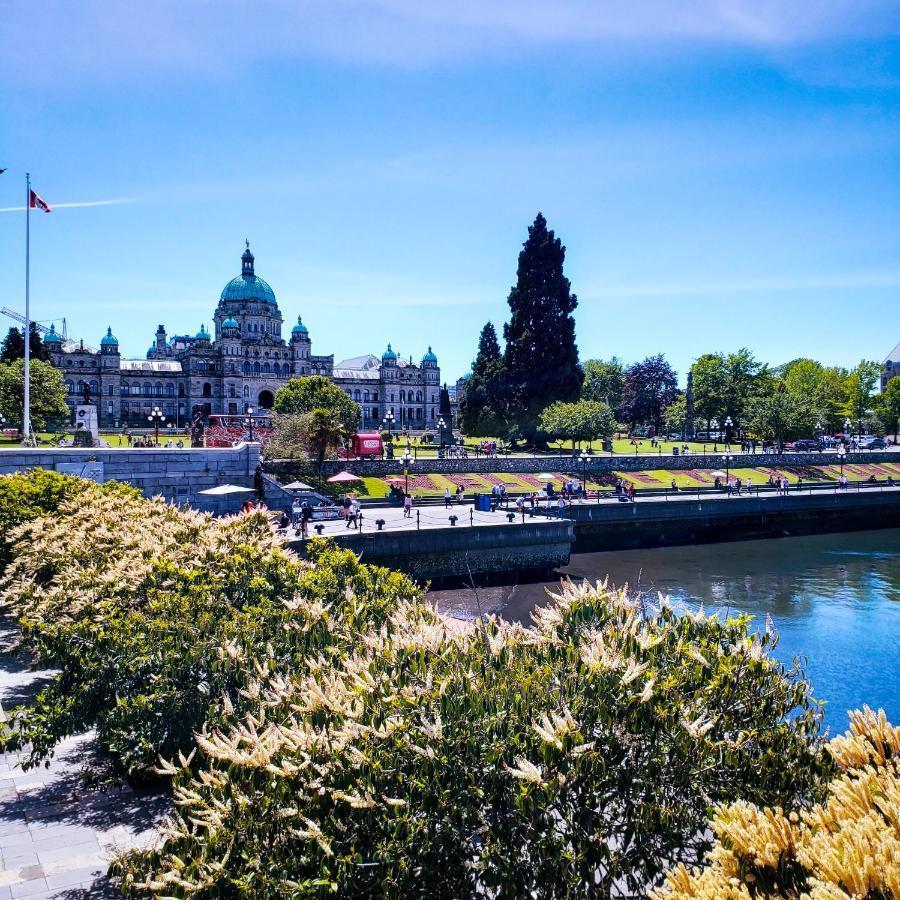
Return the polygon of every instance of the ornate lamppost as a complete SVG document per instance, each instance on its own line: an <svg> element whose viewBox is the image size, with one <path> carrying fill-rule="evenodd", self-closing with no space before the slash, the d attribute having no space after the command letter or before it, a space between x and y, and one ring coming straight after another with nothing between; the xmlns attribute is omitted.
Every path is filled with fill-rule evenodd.
<svg viewBox="0 0 900 900"><path fill-rule="evenodd" d="M245 413L246 417L243 424L248 427L249 435L248 433L249 442L253 443L253 407L247 406Z"/></svg>
<svg viewBox="0 0 900 900"><path fill-rule="evenodd" d="M840 471L841 479L843 479L843 468L846 455L847 452L845 444L841 444L838 449L838 453L840 465Z"/></svg>
<svg viewBox="0 0 900 900"><path fill-rule="evenodd" d="M724 456L726 465L726 495L730 497L730 466L732 459L732 455L730 452L726 452Z"/></svg>
<svg viewBox="0 0 900 900"><path fill-rule="evenodd" d="M384 426L386 424L389 435L389 440L392 440L392 428L395 418L395 417L392 411L388 411L384 417Z"/></svg>
<svg viewBox="0 0 900 900"><path fill-rule="evenodd" d="M725 437L726 447L730 449L731 439L731 431L733 424L733 422L730 416L726 416L724 423L725 431Z"/></svg>
<svg viewBox="0 0 900 900"><path fill-rule="evenodd" d="M849 439L851 435L852 431L852 423L848 416L844 422L844 438L845 444L849 444Z"/></svg>
<svg viewBox="0 0 900 900"><path fill-rule="evenodd" d="M155 443L157 447L159 444L159 429L160 423L165 421L165 417L158 406L154 406L147 418L150 422L152 426L155 426Z"/></svg>
<svg viewBox="0 0 900 900"><path fill-rule="evenodd" d="M437 426L439 430L440 440L440 447L443 448L444 446L444 434L445 422L442 416L440 416L437 422Z"/></svg>
<svg viewBox="0 0 900 900"><path fill-rule="evenodd" d="M583 475L582 482L582 487L585 499L587 496L587 477L586 473L587 463L590 457L583 449L579 457L582 464Z"/></svg>
<svg viewBox="0 0 900 900"><path fill-rule="evenodd" d="M412 457L407 449L402 458L402 461L404 466L405 488L405 494L409 493L408 487L409 469Z"/></svg>

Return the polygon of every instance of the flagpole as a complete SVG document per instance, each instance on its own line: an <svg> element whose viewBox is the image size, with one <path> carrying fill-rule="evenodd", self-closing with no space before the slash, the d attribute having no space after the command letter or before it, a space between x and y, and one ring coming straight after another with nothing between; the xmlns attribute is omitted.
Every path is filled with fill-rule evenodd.
<svg viewBox="0 0 900 900"><path fill-rule="evenodd" d="M33 441L30 416L30 212L31 200L30 173L26 173L26 253L25 276L25 344L23 381L24 379L24 403L22 428L23 432L23 442L27 445L31 445Z"/></svg>

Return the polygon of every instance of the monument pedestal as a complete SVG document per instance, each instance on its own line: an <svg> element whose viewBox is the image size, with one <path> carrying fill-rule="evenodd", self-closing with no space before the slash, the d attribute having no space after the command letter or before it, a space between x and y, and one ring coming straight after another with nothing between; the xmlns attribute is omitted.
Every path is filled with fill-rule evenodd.
<svg viewBox="0 0 900 900"><path fill-rule="evenodd" d="M74 446L91 447L99 445L99 435L97 410L95 406L88 404L79 404L75 410L75 431L73 441Z"/></svg>

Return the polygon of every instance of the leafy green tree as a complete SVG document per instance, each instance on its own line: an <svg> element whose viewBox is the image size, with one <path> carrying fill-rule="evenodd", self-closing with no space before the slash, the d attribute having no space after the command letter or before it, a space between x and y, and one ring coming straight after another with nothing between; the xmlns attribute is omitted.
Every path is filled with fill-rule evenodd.
<svg viewBox="0 0 900 900"><path fill-rule="evenodd" d="M9 363L19 359L24 359L25 347L22 329L11 327L0 346L0 362ZM37 329L36 323L31 322L30 333L30 351L32 359L49 360L49 354Z"/></svg>
<svg viewBox="0 0 900 900"><path fill-rule="evenodd" d="M633 429L638 423L652 424L658 434L661 429L662 419L665 410L678 396L677 375L661 353L629 366L626 374L619 411L619 416Z"/></svg>
<svg viewBox="0 0 900 900"><path fill-rule="evenodd" d="M687 414L687 409L686 396L683 394L679 394L672 403L667 406L663 416L664 425L668 433L681 434L685 425Z"/></svg>
<svg viewBox="0 0 900 900"><path fill-rule="evenodd" d="M564 272L565 248L552 230L548 229L546 219L538 212L518 259L517 282L509 294L510 320L504 327L506 377L509 389L510 427L531 442L537 439L539 432L538 420L543 409L554 401L574 401L579 395L584 377L578 361L573 313L577 305L577 299Z"/></svg>
<svg viewBox="0 0 900 900"><path fill-rule="evenodd" d="M778 381L770 393L756 397L748 406L747 426L754 435L765 440L773 440L779 447L786 440L812 434L815 421L815 409L811 401L797 397L788 391L783 381Z"/></svg>
<svg viewBox="0 0 900 900"><path fill-rule="evenodd" d="M506 404L507 396L504 364L495 329L491 322L487 322L480 335L478 351L460 401L459 426L463 433L472 436L495 436L505 433Z"/></svg>
<svg viewBox="0 0 900 900"><path fill-rule="evenodd" d="M549 406L540 414L539 425L541 430L556 439L571 440L574 451L577 441L590 441L610 437L614 432L616 425L614 414L606 403L590 400L580 400L573 403L557 402Z"/></svg>
<svg viewBox="0 0 900 900"><path fill-rule="evenodd" d="M735 352L729 353L704 354L692 365L695 415L706 422L707 429L711 428L712 419L717 419L721 425L730 417L734 431L743 428L747 415L747 408L753 399L771 391L774 379L768 368L756 360L752 352L744 347Z"/></svg>
<svg viewBox="0 0 900 900"><path fill-rule="evenodd" d="M30 362L30 412L32 425L35 430L42 430L49 419L66 417L69 413L65 399L67 393L61 372L49 362L36 359ZM21 423L24 403L24 359L19 359L7 364L0 363L0 411L9 423Z"/></svg>
<svg viewBox="0 0 900 900"><path fill-rule="evenodd" d="M346 432L340 417L336 411L328 409L316 408L301 417L301 428L304 436L305 442L317 464L317 469L321 478L322 467L325 457L329 451L337 449L341 444Z"/></svg>
<svg viewBox="0 0 900 900"><path fill-rule="evenodd" d="M696 418L705 421L707 430L711 429L711 423L713 419L724 421L727 398L727 388L724 355L709 353L699 357L692 365L694 408Z"/></svg>
<svg viewBox="0 0 900 900"><path fill-rule="evenodd" d="M900 375L889 380L884 390L878 399L878 411L883 423L886 433L893 433L896 443L900 429Z"/></svg>
<svg viewBox="0 0 900 900"><path fill-rule="evenodd" d="M276 392L273 409L275 413L287 415L301 415L310 413L314 410L325 410L333 414L345 433L349 434L356 430L360 419L360 407L340 388L324 376L306 376L291 380Z"/></svg>
<svg viewBox="0 0 900 900"><path fill-rule="evenodd" d="M613 356L610 360L594 359L588 360L583 363L584 378L581 393L582 399L606 403L613 410L617 409L620 402L625 380L625 370L623 364L617 357Z"/></svg>
<svg viewBox="0 0 900 900"><path fill-rule="evenodd" d="M879 381L881 373L881 365L877 362L869 360L862 360L854 369L850 371L845 381L845 400L843 412L853 423L852 428L858 430L866 413L871 409L874 391Z"/></svg>

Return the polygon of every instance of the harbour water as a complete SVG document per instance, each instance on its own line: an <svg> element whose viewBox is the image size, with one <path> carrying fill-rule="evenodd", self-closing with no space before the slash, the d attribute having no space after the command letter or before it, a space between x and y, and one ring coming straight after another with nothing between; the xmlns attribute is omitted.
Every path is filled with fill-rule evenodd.
<svg viewBox="0 0 900 900"><path fill-rule="evenodd" d="M764 627L766 614L770 615L781 638L775 654L783 660L804 657L814 696L827 702L825 721L833 733L845 730L848 710L867 703L874 708L883 707L894 724L900 724L900 528L819 536L577 555L560 574L576 579L602 579L608 574L613 583L655 593L660 591L693 607L702 602L708 610L740 610L755 616L754 627ZM471 590L433 592L440 606L471 614L479 608L499 612L507 619L528 623L531 611L546 599L545 588L555 586L556 581L479 589L477 602Z"/></svg>

